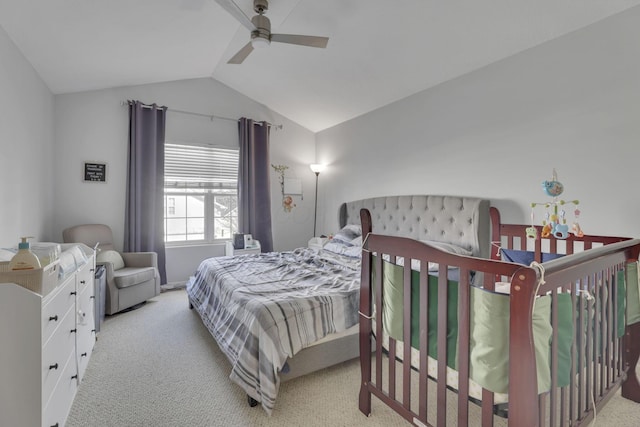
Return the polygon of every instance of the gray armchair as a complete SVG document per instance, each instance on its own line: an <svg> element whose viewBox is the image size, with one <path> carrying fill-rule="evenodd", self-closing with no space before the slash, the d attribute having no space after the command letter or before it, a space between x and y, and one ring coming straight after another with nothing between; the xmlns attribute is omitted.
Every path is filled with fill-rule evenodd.
<svg viewBox="0 0 640 427"><path fill-rule="evenodd" d="M83 243L92 248L99 244L96 259L96 264L105 266L106 274L106 302L105 313L111 315L144 302L160 293L160 278L157 266L157 254L153 252L137 252L121 253L116 251L113 244L113 234L109 226L101 224L84 224L68 228L63 231L63 239L65 243Z"/></svg>

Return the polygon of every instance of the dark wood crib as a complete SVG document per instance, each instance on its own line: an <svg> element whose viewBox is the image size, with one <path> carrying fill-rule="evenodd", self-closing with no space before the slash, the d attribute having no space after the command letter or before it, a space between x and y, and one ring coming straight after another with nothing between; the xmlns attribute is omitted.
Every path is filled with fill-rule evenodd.
<svg viewBox="0 0 640 427"><path fill-rule="evenodd" d="M491 259L454 254L413 239L372 233L371 214L362 208L361 217L364 236L360 301L360 357L362 381L359 396L359 408L367 417L372 413L372 394L416 426L442 426L455 422L458 426L507 424L511 427L587 425L620 387L624 397L640 403L640 385L636 371L640 350L640 321L638 293L637 260L640 253L640 240L617 237L573 236L561 241L552 238L527 239L524 225L501 224L498 210L491 208L492 238ZM506 325L499 325L496 313L496 334L505 333L507 359L504 381L507 387L504 393L490 390L475 382L478 326L476 302L486 295L497 298L506 308ZM502 260L504 251L516 251L532 259L526 265ZM547 335L538 336L540 317L536 313L546 307L541 323ZM394 335L386 331L387 326L400 330ZM551 253L565 256L545 261ZM396 323L392 324L394 313L400 313ZM429 368L434 361L438 367L430 372ZM454 334L451 323L456 323Z"/></svg>

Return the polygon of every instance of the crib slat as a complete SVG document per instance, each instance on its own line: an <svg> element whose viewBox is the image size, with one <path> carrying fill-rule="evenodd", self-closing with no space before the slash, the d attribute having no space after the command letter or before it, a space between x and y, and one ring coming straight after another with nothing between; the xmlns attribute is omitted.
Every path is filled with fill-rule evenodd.
<svg viewBox="0 0 640 427"><path fill-rule="evenodd" d="M426 426L427 422L428 384L428 368L427 364L428 344L428 336L427 332L430 328L427 309L429 306L428 279L428 263L421 263L420 286L420 325L424 325L420 331L420 355L419 396L419 418Z"/></svg>
<svg viewBox="0 0 640 427"><path fill-rule="evenodd" d="M411 410L411 326L411 319L414 314L412 311L411 296L412 298L411 275L411 260L406 259L403 271L404 306L403 333L402 378L403 394L403 405L407 410Z"/></svg>
<svg viewBox="0 0 640 427"><path fill-rule="evenodd" d="M599 306L598 327L597 336L598 352L594 354L593 365L595 370L597 370L598 380L598 387L595 393L587 398L590 402L589 409L591 410L594 405L592 401L597 397L603 395L607 386L607 375L605 361L607 357L607 321L608 323L607 312L608 300L610 296L608 287L605 282L606 276L604 272L598 272L597 277L601 297Z"/></svg>
<svg viewBox="0 0 640 427"><path fill-rule="evenodd" d="M458 370L459 374L458 389L458 426L465 427L468 425L469 411L469 374L470 370L469 363L470 339L470 294L469 271L465 269L460 269L460 285L458 291L458 345L459 351Z"/></svg>
<svg viewBox="0 0 640 427"><path fill-rule="evenodd" d="M389 346L387 364L388 362L388 376L387 380L388 386L388 393L390 398L397 401L396 396L396 347L397 343L395 339L389 337Z"/></svg>
<svg viewBox="0 0 640 427"><path fill-rule="evenodd" d="M576 419L582 417L583 412L588 404L585 404L585 395L597 386L594 383L595 379L589 367L585 368L585 360L591 367L593 358L595 341L593 336L591 322L594 315L594 305L581 299L581 313L584 313L584 305L586 304L586 319L581 317L581 328L586 328L586 339L579 349L579 353L578 371L579 379L578 390L583 391L578 394L578 403ZM586 281L588 289L592 295L597 295L597 289L592 276L589 276Z"/></svg>
<svg viewBox="0 0 640 427"><path fill-rule="evenodd" d="M376 275L375 286L375 307L377 307L375 312L376 324L376 338L378 342L376 346L376 351L375 362L376 366L375 383L378 389L382 387L382 343L383 339L382 324L382 289L383 277L382 270L383 266L381 253L379 253L376 259L376 271L381 273Z"/></svg>
<svg viewBox="0 0 640 427"><path fill-rule="evenodd" d="M493 416L494 396L493 392L490 391L483 388L482 391L482 416L482 427L493 427L494 423Z"/></svg>
<svg viewBox="0 0 640 427"><path fill-rule="evenodd" d="M446 427L447 399L446 393L447 391L446 385L447 371L447 327L448 311L447 302L448 298L447 273L446 268L440 268L438 276L438 312L437 339L438 370L437 393L437 426Z"/></svg>
<svg viewBox="0 0 640 427"><path fill-rule="evenodd" d="M535 245L535 253L534 258L536 262L542 262L541 258L542 246L541 239L536 239L535 242L534 247Z"/></svg>
<svg viewBox="0 0 640 427"><path fill-rule="evenodd" d="M551 352L551 379L550 402L550 426L556 426L557 394L557 383L558 361L558 293L557 289L553 289L551 294L552 302L551 321L552 329ZM545 418L543 414L540 418L542 422Z"/></svg>
<svg viewBox="0 0 640 427"><path fill-rule="evenodd" d="M611 366L613 355L612 351L613 337L612 330L614 319L614 311L613 313L614 306L613 302L616 295L614 283L613 284L614 277L612 269L607 269L607 276L608 278L607 283L608 293L609 297L607 301L607 311L606 315L607 319L606 330L606 342L604 343L606 350L606 357L601 362L605 370L605 389L607 390L610 388L612 380L612 366Z"/></svg>
<svg viewBox="0 0 640 427"><path fill-rule="evenodd" d="M567 397L568 399L567 392L567 388L563 387L560 392L560 400L561 398L560 407L560 426L563 427L567 426L567 415L568 417L567 411L568 407L567 406Z"/></svg>
<svg viewBox="0 0 640 427"><path fill-rule="evenodd" d="M591 317L591 305L589 300L585 299L585 295L590 295L593 291L591 283L588 278L579 278L571 287L573 306L573 315L576 319L576 331L573 338L572 360L579 363L571 363L571 375L569 388L571 397L570 414L570 426L581 416L581 407L583 400L580 389L576 389L576 382L584 387L585 381L588 387L591 382L591 378L584 372L583 366L584 360L589 359L589 354L591 334L587 323Z"/></svg>

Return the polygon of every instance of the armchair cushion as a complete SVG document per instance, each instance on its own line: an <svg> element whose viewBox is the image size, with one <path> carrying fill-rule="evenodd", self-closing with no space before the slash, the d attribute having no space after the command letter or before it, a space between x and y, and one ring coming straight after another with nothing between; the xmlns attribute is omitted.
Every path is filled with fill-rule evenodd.
<svg viewBox="0 0 640 427"><path fill-rule="evenodd" d="M96 258L96 263L102 263L109 262L113 264L113 270L119 270L125 267L125 263L121 255L117 251L113 250L107 250L105 251L100 251Z"/></svg>
<svg viewBox="0 0 640 427"><path fill-rule="evenodd" d="M121 269L114 271L114 280L117 288L121 289L136 285L150 280L154 280L156 276L156 272L155 268L151 267L138 268L126 267Z"/></svg>

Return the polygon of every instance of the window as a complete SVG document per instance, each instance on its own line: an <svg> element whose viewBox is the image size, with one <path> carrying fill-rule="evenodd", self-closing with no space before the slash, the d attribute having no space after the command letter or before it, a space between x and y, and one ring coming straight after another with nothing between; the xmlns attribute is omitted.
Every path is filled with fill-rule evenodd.
<svg viewBox="0 0 640 427"><path fill-rule="evenodd" d="M165 243L210 243L220 239L230 239L237 230L238 215L237 194L238 150L198 145L190 145L174 143L165 143L164 225Z"/></svg>

